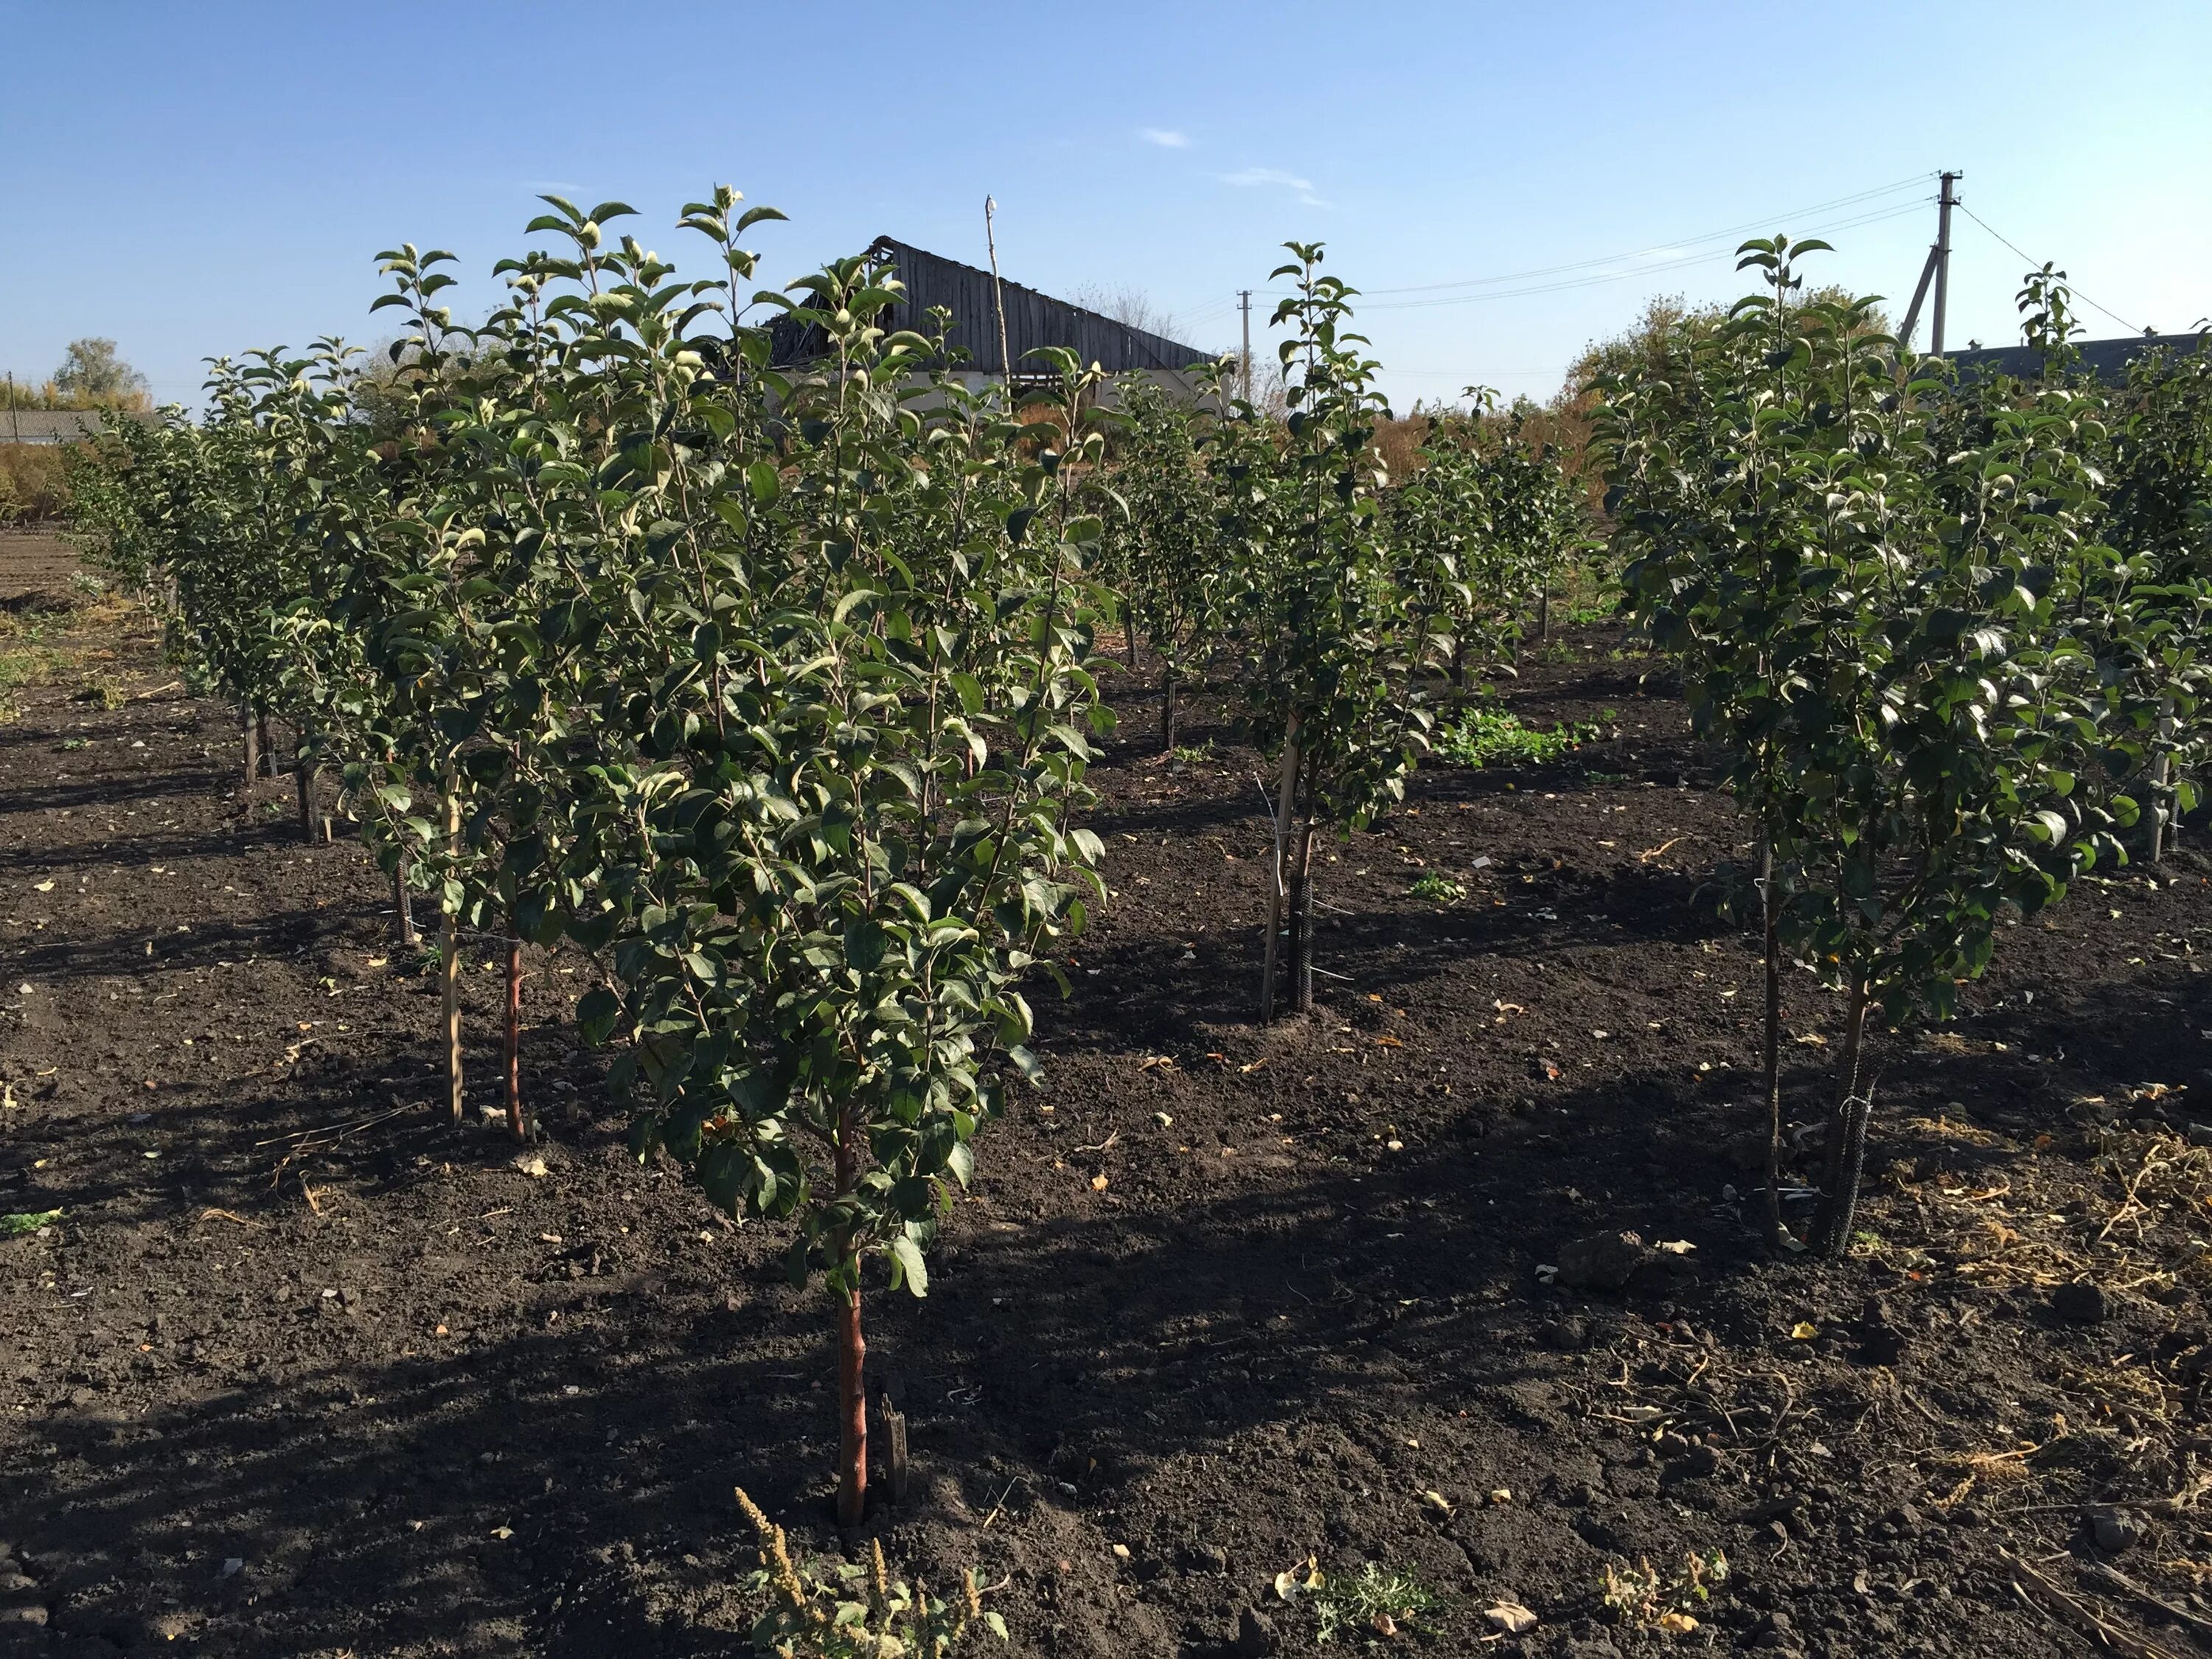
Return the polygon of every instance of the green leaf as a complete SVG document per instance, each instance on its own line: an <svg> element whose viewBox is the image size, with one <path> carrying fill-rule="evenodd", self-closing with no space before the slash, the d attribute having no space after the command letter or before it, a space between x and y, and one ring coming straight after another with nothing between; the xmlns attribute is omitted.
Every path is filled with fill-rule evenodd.
<svg viewBox="0 0 2212 1659"><path fill-rule="evenodd" d="M890 1239L888 1250L893 1268L892 1281L894 1289L902 1283L917 1299L927 1295L928 1278L921 1251L912 1238L902 1233Z"/></svg>
<svg viewBox="0 0 2212 1659"><path fill-rule="evenodd" d="M587 1043L596 1046L605 1043L611 1034L622 1012L620 998L606 986L592 987L579 1000L576 1010L578 1024Z"/></svg>

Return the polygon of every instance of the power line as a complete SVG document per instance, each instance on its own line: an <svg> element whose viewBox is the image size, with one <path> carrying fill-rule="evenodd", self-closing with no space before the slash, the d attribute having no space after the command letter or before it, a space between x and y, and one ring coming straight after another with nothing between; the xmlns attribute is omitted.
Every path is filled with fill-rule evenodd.
<svg viewBox="0 0 2212 1659"><path fill-rule="evenodd" d="M1784 212L1768 214L1713 231L1671 240L1623 253L1490 276L1391 288L1368 289L1362 292L1376 295L1412 293L1513 283L1622 263L1655 253L1680 252L1682 248L1741 234L1785 219L1798 218L1855 204L1923 184L1926 175L1917 174L1892 183Z"/></svg>
<svg viewBox="0 0 2212 1659"><path fill-rule="evenodd" d="M1957 206L1984 230L2030 266L2039 268L2045 262L2037 260L2021 250L1963 204L1956 203ZM2069 283L2069 290L2075 297L2109 317L2133 333L2144 331Z"/></svg>
<svg viewBox="0 0 2212 1659"><path fill-rule="evenodd" d="M1714 249L1613 270L1598 269L1732 237L1782 221L1872 202L1924 184L1926 175L1915 175L1784 212L1770 214L1693 236L1675 238L1630 252L1478 278L1359 289L1360 297L1400 294L1438 294L1440 290L1481 288L1518 283L1528 285L1486 294L1450 295L1426 300L1384 301L1358 306L1359 312L1433 307L1539 295L1632 278L1704 263L1721 254ZM1923 202L1917 197L1913 201L1882 206L1823 228L1826 232L1839 232L1917 212ZM1236 301L1218 301L1188 315L1192 325L1211 321L1235 309ZM1564 276L1563 282L1534 283L1531 278ZM1280 297L1287 290L1258 290Z"/></svg>
<svg viewBox="0 0 2212 1659"><path fill-rule="evenodd" d="M1644 276L1732 257L1733 251L1709 250L1697 254L1551 283L1481 294L1454 295L1429 300L1391 301L1358 307L1361 313L1407 308L1430 308L1559 292ZM1918 199L1814 228L1826 235L1920 212L1925 203ZM1753 223L1772 222L1765 219Z"/></svg>

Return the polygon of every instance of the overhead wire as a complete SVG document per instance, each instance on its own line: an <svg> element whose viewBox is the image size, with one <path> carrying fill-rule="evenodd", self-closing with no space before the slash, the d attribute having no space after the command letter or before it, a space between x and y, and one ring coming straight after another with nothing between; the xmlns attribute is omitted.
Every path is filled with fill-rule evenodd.
<svg viewBox="0 0 2212 1659"><path fill-rule="evenodd" d="M2037 260L1994 228L1962 202L1954 202L1956 206L1977 224L2030 266L2039 268L2045 262ZM2143 331L2071 284L2069 278L2069 289L2075 298L2099 311L2133 333L2140 333Z"/></svg>
<svg viewBox="0 0 2212 1659"><path fill-rule="evenodd" d="M1621 253L1490 276L1363 290L1370 295L1413 293L1514 283L1626 262L1656 253L1676 252L1686 247L1741 234L1785 219L1797 219L1883 197L1923 183L1927 175L1917 174L1892 183L1779 213L1767 214L1713 231L1670 240Z"/></svg>
<svg viewBox="0 0 2212 1659"><path fill-rule="evenodd" d="M1924 185L1929 175L1917 174L1781 213L1773 213L1693 236L1677 238L1625 252L1486 276L1419 284L1363 289L1361 311L1417 308L1540 295L1637 277L1700 264L1721 255L1723 250L1679 251L1739 235L1776 222L1879 201L1900 191ZM1850 229L1919 211L1923 199L1917 195L1911 201L1884 205L1820 228L1829 233ZM1185 319L1191 325L1209 323L1237 311L1238 301L1233 296L1201 307ZM1430 299L1376 301L1373 296L1417 294L1437 295ZM1446 294L1445 290L1480 288L1498 290L1482 294ZM1280 297L1285 290L1255 289L1254 296ZM1680 252L1680 256L1653 262L1649 255ZM1535 282L1533 278L1561 277L1558 282Z"/></svg>
<svg viewBox="0 0 2212 1659"><path fill-rule="evenodd" d="M1565 291L1679 270L1733 256L1734 249L1710 249L1683 257L1559 281L1481 294L1452 295L1427 300L1385 301L1359 307L1363 312L1410 308L1429 308ZM1826 235L1921 212L1926 204L1918 199L1823 226L1814 226L1813 230Z"/></svg>

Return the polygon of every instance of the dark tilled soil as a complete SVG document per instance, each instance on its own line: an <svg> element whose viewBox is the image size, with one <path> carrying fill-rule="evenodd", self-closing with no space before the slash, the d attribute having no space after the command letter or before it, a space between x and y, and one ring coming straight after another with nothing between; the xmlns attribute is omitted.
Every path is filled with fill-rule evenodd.
<svg viewBox="0 0 2212 1659"><path fill-rule="evenodd" d="M1328 854L1316 1014L1254 1026L1264 823L1253 763L1201 699L1186 738L1212 753L1162 760L1146 677L1122 678L1123 732L1097 773L1114 901L1071 963L1072 998L1036 992L1049 1082L988 1136L922 1301L872 1293L872 1370L909 1416L915 1490L873 1523L896 1565L941 1588L975 1562L1022 1654L1152 1656L1310 1650L1317 1620L1273 1588L1283 1571L1410 1570L1443 1604L1394 1639L1348 1631L1342 1647L1602 1656L1656 1650L2062 1656L2088 1651L2092 1620L2177 1654L2204 1627L2197 1501L2209 1155L2187 1139L2211 1023L2197 970L2212 896L2191 854L2009 931L1966 1018L1942 1033L1880 1035L1877 1123L1860 1245L1844 1265L1768 1260L1741 1137L1756 1128L1756 959L1698 889L1738 836L1673 699L1595 630L1532 658L1503 694L1527 720L1593 721L1618 734L1547 769L1424 771L1404 811ZM741 1650L753 1549L731 1494L742 1483L813 1553L841 1548L825 1513L835 1427L823 1303L783 1286L776 1231L730 1228L672 1174L626 1158L620 1121L562 1019L590 964L532 955L525 1075L546 1136L519 1150L497 1121L492 945L471 958L471 1121L443 1115L434 980L393 943L379 878L356 846L299 846L284 781L240 795L228 712L182 698L144 632L112 645L135 698L113 713L35 687L0 737L0 1212L64 1211L0 1256L0 1653L689 1655ZM1792 1118L1817 1121L1831 1089L1838 1008L1797 973L1788 988ZM1607 1581L1719 1549L1730 1568L1682 1634ZM1664 1243L1619 1293L1547 1284L1571 1240L1624 1228ZM1483 1648L1498 1602L1529 1608L1535 1628ZM1425 871L1465 885L1449 906L1408 896Z"/></svg>

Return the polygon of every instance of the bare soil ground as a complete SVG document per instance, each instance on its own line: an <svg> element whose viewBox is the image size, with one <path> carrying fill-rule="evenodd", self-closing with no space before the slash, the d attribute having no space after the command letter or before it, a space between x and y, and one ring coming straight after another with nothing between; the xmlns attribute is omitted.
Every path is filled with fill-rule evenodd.
<svg viewBox="0 0 2212 1659"><path fill-rule="evenodd" d="M1121 677L1124 732L1097 773L1115 902L1072 961L1073 997L1037 994L1049 1082L989 1133L921 1302L872 1292L875 1374L909 1416L916 1490L872 1521L896 1563L939 1587L975 1562L1023 1656L1312 1651L1317 1612L1277 1595L1279 1572L1408 1570L1443 1603L1400 1632L1345 1631L1345 1650L1987 1655L2185 1654L2212 1628L2204 1378L2212 1160L2190 1119L2206 1088L2212 891L2191 844L2155 874L2085 884L2057 914L2012 928L1955 1026L1880 1034L1878 1112L1860 1240L1842 1264L1768 1260L1742 1136L1756 1128L1756 958L1698 891L1739 831L1661 678L1595 629L1532 656L1500 694L1528 721L1587 721L1615 734L1543 769L1425 769L1406 810L1329 854L1316 1016L1252 1025L1265 832L1251 756L1201 699L1181 760L1156 753L1150 676ZM741 1650L753 1548L731 1496L741 1483L812 1553L841 1549L825 1506L836 1431L823 1304L782 1285L778 1233L727 1226L672 1173L626 1158L621 1119L564 1020L590 964L532 955L525 1073L546 1139L520 1152L495 1121L493 950L471 958L471 1121L442 1115L434 980L393 942L379 877L357 846L298 846L283 781L240 795L228 712L186 697L142 618L112 608L54 623L0 745L0 1212L64 1212L0 1251L0 1654L700 1655ZM1788 992L1792 1117L1816 1122L1830 1093L1839 1009L1797 974ZM1649 1246L1618 1291L1547 1283L1571 1241L1631 1229ZM1729 1563L1706 1601L1668 1595L1691 1552ZM1432 871L1467 889L1448 905L1407 890ZM1505 1602L1538 1620L1510 1636L1486 1612Z"/></svg>

